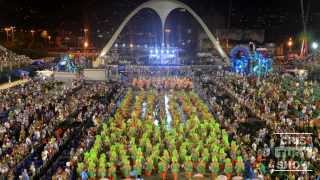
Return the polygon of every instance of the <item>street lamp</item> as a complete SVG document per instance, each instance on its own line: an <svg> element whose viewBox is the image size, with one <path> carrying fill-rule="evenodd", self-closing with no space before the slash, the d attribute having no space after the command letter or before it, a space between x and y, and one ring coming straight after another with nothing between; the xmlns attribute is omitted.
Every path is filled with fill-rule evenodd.
<svg viewBox="0 0 320 180"><path fill-rule="evenodd" d="M86 28L83 29L84 33L84 40L87 41L88 39L87 34L89 30Z"/></svg>
<svg viewBox="0 0 320 180"><path fill-rule="evenodd" d="M52 36L48 35L48 45L50 48L50 43L51 37Z"/></svg>
<svg viewBox="0 0 320 180"><path fill-rule="evenodd" d="M317 42L313 42L312 45L311 45L314 50L318 49L319 45Z"/></svg>
<svg viewBox="0 0 320 180"><path fill-rule="evenodd" d="M84 42L85 40L84 46L86 43L88 47L88 35L89 29L88 28L84 28L83 30L84 34Z"/></svg>
<svg viewBox="0 0 320 180"><path fill-rule="evenodd" d="M30 31L32 35L33 38L34 36L35 30L30 30Z"/></svg>
<svg viewBox="0 0 320 180"><path fill-rule="evenodd" d="M293 43L292 38L290 36L288 43L290 53L292 49L291 50Z"/></svg>
<svg viewBox="0 0 320 180"><path fill-rule="evenodd" d="M89 45L87 41L85 41L83 45L84 47L84 51L85 57L87 54L86 49L87 49Z"/></svg>
<svg viewBox="0 0 320 180"><path fill-rule="evenodd" d="M15 27L13 26L10 27L10 28L12 32L12 43L14 40L14 31Z"/></svg>
<svg viewBox="0 0 320 180"><path fill-rule="evenodd" d="M8 27L7 26L4 30L6 31L7 42L9 39L9 31L12 29Z"/></svg>
<svg viewBox="0 0 320 180"><path fill-rule="evenodd" d="M88 48L89 45L87 41L85 41L84 44L84 48Z"/></svg>

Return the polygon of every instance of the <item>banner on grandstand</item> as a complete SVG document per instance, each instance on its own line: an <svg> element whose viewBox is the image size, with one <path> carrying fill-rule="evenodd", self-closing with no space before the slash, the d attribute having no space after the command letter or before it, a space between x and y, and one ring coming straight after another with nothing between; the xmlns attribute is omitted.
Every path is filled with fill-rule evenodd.
<svg viewBox="0 0 320 180"><path fill-rule="evenodd" d="M238 41L256 41L261 43L264 42L264 37L265 31L263 30L250 30L232 29L217 29L216 32L216 36L220 39L226 39Z"/></svg>

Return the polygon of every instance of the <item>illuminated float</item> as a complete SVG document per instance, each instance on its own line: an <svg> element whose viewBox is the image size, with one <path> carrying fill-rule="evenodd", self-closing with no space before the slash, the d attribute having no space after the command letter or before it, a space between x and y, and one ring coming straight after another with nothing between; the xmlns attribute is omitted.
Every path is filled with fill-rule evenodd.
<svg viewBox="0 0 320 180"><path fill-rule="evenodd" d="M68 55L65 55L61 57L59 61L55 67L56 72L57 71L72 72L74 72L72 73L77 72L78 68L77 67L73 61L72 56Z"/></svg>
<svg viewBox="0 0 320 180"><path fill-rule="evenodd" d="M271 57L269 57L267 52L262 49L260 51L259 49L255 50L253 47L251 51L247 46L238 45L233 48L230 53L231 61L231 68L233 72L243 75L264 76L268 74L268 73L272 71L272 65L273 61Z"/></svg>

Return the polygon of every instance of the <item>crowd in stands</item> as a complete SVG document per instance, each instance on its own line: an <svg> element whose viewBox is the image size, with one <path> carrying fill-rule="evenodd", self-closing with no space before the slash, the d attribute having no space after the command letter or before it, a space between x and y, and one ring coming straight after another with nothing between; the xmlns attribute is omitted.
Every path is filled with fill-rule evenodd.
<svg viewBox="0 0 320 180"><path fill-rule="evenodd" d="M302 179L315 179L315 174L319 173L319 136L316 127L312 126L311 122L319 118L319 85L318 83L300 79L296 77L289 77L276 74L264 79L240 76L230 73L226 73L222 78L219 76L212 76L203 78L202 84L206 95L210 98L210 103L213 110L224 127L228 129L230 136L235 139L240 144L241 152L245 158L246 164L246 178L253 178L263 177L266 179L282 178L293 179L296 177ZM298 152L298 156L289 156L282 160L278 158L276 152L277 148L285 148L289 146L300 147L304 150ZM293 164L296 160L300 163L299 167L288 170L299 170L294 172L279 172L280 165L285 161ZM286 142L284 136L294 139L296 141L291 143ZM219 92L223 92L228 97L219 98ZM241 124L246 124L246 131L242 131ZM305 139L304 144L299 144L298 139ZM306 171L311 169L313 173ZM287 171L289 167L283 168ZM259 127L259 123L263 124ZM250 120L252 122L250 127Z"/></svg>
<svg viewBox="0 0 320 180"><path fill-rule="evenodd" d="M63 166L59 166L56 170L51 179L69 179L76 176L75 170L77 162L81 157L84 151L88 150L92 145L95 139L95 135L100 131L101 127L101 123L107 119L111 115L114 113L117 107L117 102L119 102L124 92L122 87L116 86L112 86L113 90L109 91L107 98L110 102L107 104L100 104L103 102L98 102L91 107L88 112L91 114L90 119L92 118L93 126L85 130L78 138L76 145L71 145L70 151L66 153L68 157L68 161L65 162ZM101 109L96 109L101 106L104 107ZM97 117L97 112L99 112Z"/></svg>
<svg viewBox="0 0 320 180"><path fill-rule="evenodd" d="M30 172L32 172L32 164L37 164L32 160L37 159L34 161L40 161L37 166L37 168L43 168L56 156L59 151L64 149L66 147L64 145L72 138L77 137L79 129L89 120L96 126L98 126L106 115L106 111L107 109L105 104L96 98L102 95L110 93L112 88L103 83L99 84L85 84L82 89L75 93L75 104L74 108L68 112L74 112L74 115L67 115L63 118L70 122L71 124L65 127L60 127L56 128L55 133L48 137L44 146L41 151L36 154L37 158L30 159L25 162L23 168L29 169ZM71 106L67 104L65 107ZM30 175L35 176L35 173Z"/></svg>
<svg viewBox="0 0 320 180"><path fill-rule="evenodd" d="M85 117L93 116L93 123L98 124L104 114L105 105L97 102L94 98L97 95L104 94L111 90L104 84L83 84L79 82L73 82L67 86L55 81L46 81L38 79L32 80L26 84L5 90L0 91L1 98L0 107L1 120L0 129L0 159L1 163L0 172L2 176L10 176L16 166L22 163L24 166L26 157L35 152L41 145L45 145L41 154L43 163L57 151L57 145L63 137L67 137L71 132L67 130L65 131L56 127L60 124L70 121L82 122ZM77 115L71 120L67 118L76 113ZM29 165L33 170L34 161ZM88 109L89 107L95 109Z"/></svg>
<svg viewBox="0 0 320 180"><path fill-rule="evenodd" d="M26 84L10 89L4 90L0 92L2 100L0 103L1 116L0 133L1 139L0 158L1 169L7 169L2 171L2 174L8 175L10 169L11 170L41 143L53 132L55 126L65 118L76 106L75 101L79 101L72 95L70 96L80 84L76 82L67 87L68 86L61 86L61 84L53 81L32 80Z"/></svg>
<svg viewBox="0 0 320 180"><path fill-rule="evenodd" d="M0 45L0 67L7 67L11 65L12 66L14 66L16 64L20 64L27 63L31 62L31 59L28 57L24 55L19 55L11 51Z"/></svg>
<svg viewBox="0 0 320 180"><path fill-rule="evenodd" d="M208 103L210 109L223 128L227 130L230 139L234 139L239 146L245 166L245 178L276 179L315 179L320 170L319 163L320 161L319 143L320 131L317 126L320 122L320 83L286 75L274 74L264 78L246 77L231 73L218 74L209 76L204 74L198 83L190 78L151 78L154 74L146 70L142 74L146 74L150 79L133 78L131 85L137 89L146 90L150 88L163 89L195 89ZM86 150L90 149L102 123L114 112L117 105L117 100L125 89L117 83L109 84L102 82L87 83L80 81L73 81L69 84L62 83L54 80L31 79L28 83L0 91L0 179L18 177L26 180L43 176L43 172L49 169L52 174L52 179L71 179L78 160ZM27 57L17 55L0 46L0 64L4 64L11 60L15 62L30 61ZM276 149L286 147L288 142L290 146L296 147L300 146L303 150L299 152L298 156L288 156L281 160L277 155ZM299 166L288 170L298 170L293 172L280 172L280 164L285 162L292 164L299 161ZM55 163L62 152L67 157L62 166ZM158 74L178 73L175 77L179 76L178 72L165 72L160 70ZM292 138L294 142L285 141L285 137ZM140 70L130 74L141 74ZM302 146L301 145L299 139L304 139ZM292 167L286 167L281 170L287 170Z"/></svg>

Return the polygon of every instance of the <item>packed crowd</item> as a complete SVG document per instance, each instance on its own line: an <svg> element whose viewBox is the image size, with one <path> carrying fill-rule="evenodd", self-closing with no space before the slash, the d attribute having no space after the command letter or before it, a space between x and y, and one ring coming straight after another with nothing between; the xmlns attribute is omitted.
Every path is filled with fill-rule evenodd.
<svg viewBox="0 0 320 180"><path fill-rule="evenodd" d="M101 116L99 116L99 122L102 122L88 128L79 136L76 144L71 146L70 150L66 153L68 157L68 161L62 163L64 163L65 164L56 168L54 174L52 175L52 179L54 180L65 179L70 179L75 178L76 174L77 173L74 173L76 169L76 164L77 162L81 157L84 151L88 150L92 145L93 144L95 139L95 135L101 130L101 123L114 113L117 107L117 102L119 102L120 101L123 94L124 89L121 87L117 86L113 91L108 94L107 98L109 102L106 104L107 108L103 108L101 112ZM95 115L91 118L95 119ZM94 109L93 112L95 111Z"/></svg>
<svg viewBox="0 0 320 180"><path fill-rule="evenodd" d="M318 93L318 84L314 82L304 81L298 78L275 75L262 80L234 75L235 74L226 74L222 79L217 76L206 77L203 86L209 90L205 93L212 92L211 97L211 105L218 105L213 108L215 112L220 118L221 122L229 127L229 134L241 145L241 150L247 162L247 177L253 177L262 176L275 178L283 175L290 179L295 177L306 178L314 178L314 176L308 176L310 173L304 170L312 170L313 174L317 174L320 168L316 166L319 162L319 138L315 129L309 126L312 119L318 118L317 105L319 100ZM300 135L289 135L294 136L295 140L303 138L307 139L303 146L303 151L299 151L299 157L288 156L285 160L291 164L295 160L299 161L300 165L296 170L301 170L301 172L289 173L283 173L275 171L282 167L278 158L276 153L276 149L287 145L283 138L285 133L307 133ZM250 121L249 114L253 114L258 122L265 122L266 125L256 129L257 123L249 128L253 131L245 133L241 132L239 126L243 123ZM222 101L217 100L217 92L224 91L230 98L223 98ZM295 147L299 145L297 141L290 144ZM228 113L220 113L226 111L226 107L230 107Z"/></svg>
<svg viewBox="0 0 320 180"><path fill-rule="evenodd" d="M28 57L24 55L19 55L7 49L0 45L0 67L2 68L12 66L14 66L18 64L30 63L31 61L32 60Z"/></svg>
<svg viewBox="0 0 320 180"><path fill-rule="evenodd" d="M44 147L39 150L35 155L35 157L30 159L26 159L21 168L28 170L34 178L37 172L40 176L42 172L38 172L34 171L35 167L41 171L45 171L45 169L48 165L59 152L64 149L66 144L73 138L77 137L79 130L83 129L85 124L91 122L95 125L101 124L102 120L106 115L106 105L97 98L106 94L110 92L111 88L102 82L101 84L84 84L82 89L76 93L75 98L78 100L75 105L76 108L70 112L74 112L72 115L70 114L65 117L66 121L70 121L70 125L66 125L63 127L57 127L55 133L50 136L46 138L47 143L43 143ZM22 176L26 176L26 172L22 172ZM90 91L87 90L90 88Z"/></svg>
<svg viewBox="0 0 320 180"><path fill-rule="evenodd" d="M59 154L70 140L77 136L78 131L84 131L86 135L94 132L91 127L87 132L88 124L92 124L93 128L98 127L110 112L111 108L115 106L115 102L111 101L124 89L118 84L112 84L77 81L73 81L67 84L50 79L45 80L35 78L24 84L0 91L0 179L19 177L23 179L27 179L37 177L42 173ZM15 57L17 56L4 48L0 47L0 61L8 61L8 57ZM90 136L83 136L79 141L83 148L89 146ZM69 156L74 156L81 153L76 149L71 152Z"/></svg>
<svg viewBox="0 0 320 180"><path fill-rule="evenodd" d="M215 135L223 139L213 144L219 144L226 139L225 148L232 148L229 140L233 139L234 153L226 152L232 162L224 163L225 157L219 157L219 163L213 158L204 156L204 151L200 152L202 160L208 160L205 166L216 175L220 173L232 175L241 174L246 178L275 179L315 179L320 170L319 164L320 160L319 143L320 131L317 126L320 120L320 87L318 83L287 75L272 74L265 78L244 77L231 73L225 73L217 72L217 75L209 76L204 74L198 83L191 78L173 77L133 78L131 85L134 89L142 91L134 99L129 95L128 106L125 99L120 106L117 100L125 90L117 84L74 82L65 84L52 80L32 79L26 84L0 91L0 179L8 177L18 177L22 179L39 178L49 169L53 179L69 179L75 176L73 171L78 168L77 174L86 180L90 176L108 177L116 177L120 170L123 177L129 177L132 170L148 173L153 172L162 173L163 168L157 164L153 164L152 158L166 155L155 154L148 152L152 156L140 157L146 160L144 165L139 169L140 162L128 159L116 156L123 163L120 168L110 158L107 168L104 157L93 156L99 153L110 151L112 147L138 157L140 152L132 152L115 145L105 144L107 140L101 141L101 137L120 143L122 136L112 136L120 132L129 138L144 139L142 134L155 135L150 132L131 134L137 123L146 130L151 127L155 130L157 125L148 121L156 119L156 110L162 109L162 114L168 113L172 115L173 127L180 127L183 121L187 127L194 121L198 121L196 116L200 114L200 121L206 122L207 118L201 116L201 112L205 110L205 115L210 114L210 118L218 121ZM177 157L170 157L164 164L165 170L176 171L183 170L189 173L193 171L207 173L206 168L198 168L191 163L199 162L193 157L192 161L168 148L169 154L184 159L180 161L172 160ZM277 152L280 148L284 148L288 145L303 148L296 156L290 155L281 160ZM177 93L173 96L167 96L157 103L155 92L162 94L166 91L144 91L149 89L166 90L186 90L190 94ZM199 100L190 90L194 89L208 103L211 113L207 112L206 105ZM62 153L67 156L67 160L63 160L63 165L54 166ZM108 117L118 106L118 114L113 118ZM177 137L164 137L166 146L170 145L169 140ZM149 143L139 142L145 152ZM218 163L228 165L228 169L219 167ZM197 128L197 133L201 134L201 122ZM278 170L298 170L294 172L282 172ZM182 144L184 131L179 138ZM198 153L190 150L191 156ZM210 164L211 160L214 166L214 172ZM109 131L112 127L119 131ZM204 134L203 141L209 139ZM103 122L108 119L116 122ZM291 166L297 162L299 167ZM92 166L91 158L96 162ZM191 117L184 116L189 113ZM220 130L220 125L225 130ZM82 166L81 161L87 166ZM144 119L144 123L139 122Z"/></svg>
<svg viewBox="0 0 320 180"><path fill-rule="evenodd" d="M65 86L61 86L61 84L54 81L33 80L28 83L14 88L1 91L1 98L4 100L0 102L1 114L2 115L0 128L1 144L0 154L1 164L1 174L7 174L11 170L26 156L31 152L47 137L58 123L64 120L64 118L74 106L70 104L67 107L67 95L72 94L80 84L76 82L71 84L69 87Z"/></svg>

